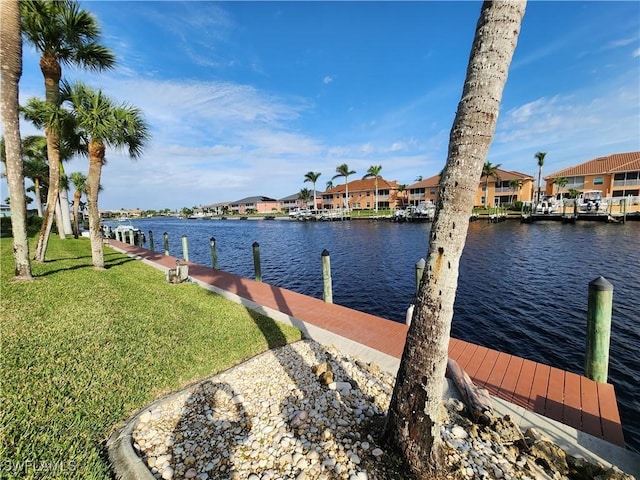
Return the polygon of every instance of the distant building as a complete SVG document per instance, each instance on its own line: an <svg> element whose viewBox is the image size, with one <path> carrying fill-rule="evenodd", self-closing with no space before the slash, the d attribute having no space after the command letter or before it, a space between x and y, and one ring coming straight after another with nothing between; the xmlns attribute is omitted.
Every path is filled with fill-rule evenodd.
<svg viewBox="0 0 640 480"><path fill-rule="evenodd" d="M11 216L10 207L9 205L1 204L0 207L0 216L5 217L9 217Z"/></svg>
<svg viewBox="0 0 640 480"><path fill-rule="evenodd" d="M229 214L237 214L241 215L255 213L260 213L269 214L279 210L279 202L275 199L264 196L254 196L248 197L230 203L229 208Z"/></svg>
<svg viewBox="0 0 640 480"><path fill-rule="evenodd" d="M487 186L487 179L482 177L479 184L474 203L475 206L494 206L513 203L520 201L532 201L533 194L534 177L519 172L496 169L497 178L489 177ZM436 175L408 186L408 202L414 206L423 201L435 203L438 197L440 182L440 175Z"/></svg>
<svg viewBox="0 0 640 480"><path fill-rule="evenodd" d="M347 183L348 188L344 184L340 184L329 189L322 193L322 208L327 210L346 208L348 207L353 210L373 210L375 207L375 178L369 178L362 180L355 180ZM382 178L378 178L378 209L392 209L396 207L399 202L398 187L397 181L388 181ZM348 202L345 195L348 190Z"/></svg>
<svg viewBox="0 0 640 480"><path fill-rule="evenodd" d="M572 189L580 191L593 190L602 191L602 197L640 196L640 152L628 152L599 157L578 165L558 171L544 177L546 183L545 193L549 195L566 193ZM559 178L567 178L567 184L561 188L556 186L555 180Z"/></svg>
<svg viewBox="0 0 640 480"><path fill-rule="evenodd" d="M278 199L279 204L281 210L287 213L297 208L302 209L314 209L313 205L314 191L310 189L310 200L308 204L305 204L299 197L299 193L295 193L291 195ZM315 193L317 205L317 209L322 208L322 192L316 192Z"/></svg>

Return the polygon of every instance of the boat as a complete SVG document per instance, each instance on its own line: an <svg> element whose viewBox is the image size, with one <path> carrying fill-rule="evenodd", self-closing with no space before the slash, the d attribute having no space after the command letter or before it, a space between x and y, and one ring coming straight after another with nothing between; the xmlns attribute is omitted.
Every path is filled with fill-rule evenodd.
<svg viewBox="0 0 640 480"><path fill-rule="evenodd" d="M578 211L582 213L606 213L608 203L607 199L602 197L602 191L598 190L586 190L579 195L576 200Z"/></svg>
<svg viewBox="0 0 640 480"><path fill-rule="evenodd" d="M535 205L535 214L548 214L557 213L561 206L559 201L552 195L544 195L541 201Z"/></svg>
<svg viewBox="0 0 640 480"><path fill-rule="evenodd" d="M116 222L115 226L104 224L101 226L103 237L113 239L127 243L138 245L143 245L146 241L146 237L140 228L134 226L130 220L126 219L123 219Z"/></svg>

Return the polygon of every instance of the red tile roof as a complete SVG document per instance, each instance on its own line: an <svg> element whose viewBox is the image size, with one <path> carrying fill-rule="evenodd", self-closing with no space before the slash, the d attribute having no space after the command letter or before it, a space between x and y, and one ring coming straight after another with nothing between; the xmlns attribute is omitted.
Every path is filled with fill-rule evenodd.
<svg viewBox="0 0 640 480"><path fill-rule="evenodd" d="M349 181L348 183L349 193L354 192L370 190L375 190L375 178L368 178L363 180L357 180ZM398 185L397 181L388 181L382 178L378 178L378 189L397 189ZM330 189L328 189L323 193L336 193L345 191L345 184L341 183Z"/></svg>
<svg viewBox="0 0 640 480"><path fill-rule="evenodd" d="M514 179L527 180L535 180L532 176L515 171L506 171L501 169L497 169L496 172L501 181L509 181ZM436 175L416 183L409 186L408 189L438 187L440 182L440 175ZM491 178L489 180L490 183L496 181ZM480 183L484 183L484 179L481 179Z"/></svg>
<svg viewBox="0 0 640 480"><path fill-rule="evenodd" d="M587 175L605 174L609 173L633 171L640 170L640 152L629 152L627 153L614 154L596 158L581 164L558 171L544 177L545 180L560 177L567 177Z"/></svg>

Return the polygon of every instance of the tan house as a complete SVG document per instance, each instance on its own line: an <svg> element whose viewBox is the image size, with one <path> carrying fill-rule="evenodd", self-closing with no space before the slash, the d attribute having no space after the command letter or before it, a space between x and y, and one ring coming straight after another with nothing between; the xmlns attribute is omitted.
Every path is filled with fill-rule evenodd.
<svg viewBox="0 0 640 480"><path fill-rule="evenodd" d="M333 187L322 193L322 208L329 210L348 208L352 210L371 210L375 209L375 193L376 191L374 178L369 178L362 180L356 180L349 182L346 187L344 183ZM378 209L382 210L395 208L398 201L398 185L397 181L388 181L378 177ZM348 199L345 197L348 189Z"/></svg>
<svg viewBox="0 0 640 480"><path fill-rule="evenodd" d="M518 201L531 201L533 194L534 177L519 172L496 169L498 178L491 177L487 179L482 177L479 184L474 203L475 206L493 206L514 203ZM439 174L408 186L408 199L410 204L416 205L422 201L435 203L438 197L440 178ZM488 186L488 192L484 191Z"/></svg>
<svg viewBox="0 0 640 480"><path fill-rule="evenodd" d="M600 157L591 160L573 167L564 169L543 177L546 182L545 193L549 195L566 193L572 189L580 191L595 190L601 191L603 197L640 196L640 152L629 152ZM559 178L566 178L567 184L561 188L556 186L554 181Z"/></svg>

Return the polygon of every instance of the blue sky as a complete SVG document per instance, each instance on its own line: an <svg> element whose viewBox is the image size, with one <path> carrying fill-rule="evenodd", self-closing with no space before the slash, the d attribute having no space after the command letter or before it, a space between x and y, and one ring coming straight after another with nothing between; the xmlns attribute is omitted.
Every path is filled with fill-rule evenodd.
<svg viewBox="0 0 640 480"><path fill-rule="evenodd" d="M150 209L192 207L257 195L281 198L311 185L302 182L306 171L320 171L319 190L334 176L336 167L344 162L357 172L352 178L361 178L371 165L381 165L383 178L409 184L440 172L446 160L448 137L461 91L481 2L160 2L81 2L82 6L96 15L103 30L102 43L113 50L119 61L115 71L92 76L63 66L63 76L69 80L82 79L118 101L126 101L142 109L153 135L141 159L133 162L122 152L108 150L102 181L100 209ZM529 2L503 98L496 134L487 159L503 168L537 176L536 151L547 151L543 175L602 155L640 150L640 2L549 2ZM25 43L20 100L43 95L44 89L36 52ZM69 161L67 172L88 170L86 158ZM23 123L23 135L36 133L32 126Z"/></svg>

